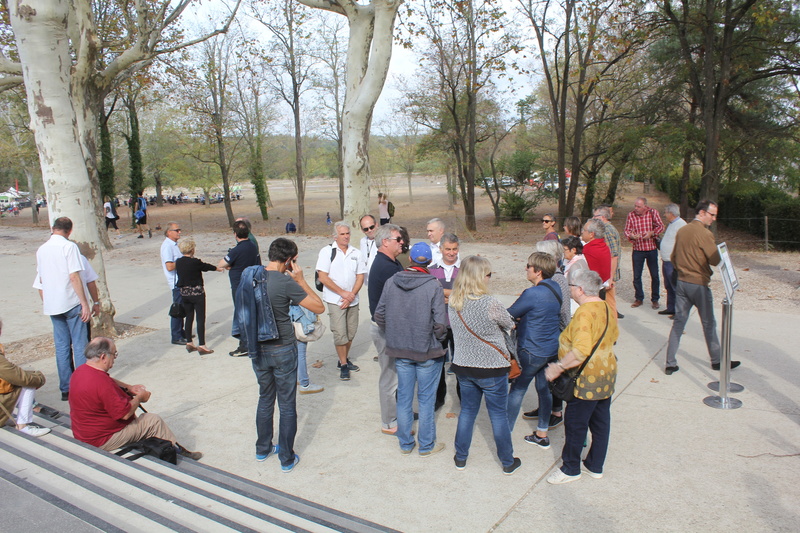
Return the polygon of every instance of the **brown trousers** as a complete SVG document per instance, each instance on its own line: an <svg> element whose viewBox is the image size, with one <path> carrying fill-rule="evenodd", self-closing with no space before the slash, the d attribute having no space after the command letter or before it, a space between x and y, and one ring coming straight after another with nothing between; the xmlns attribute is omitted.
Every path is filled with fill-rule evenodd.
<svg viewBox="0 0 800 533"><path fill-rule="evenodd" d="M164 420L158 415L150 413L143 413L124 428L111 436L111 437L101 448L108 451L112 451L122 447L130 443L135 442L148 437L156 437L171 441L174 445L177 439Z"/></svg>

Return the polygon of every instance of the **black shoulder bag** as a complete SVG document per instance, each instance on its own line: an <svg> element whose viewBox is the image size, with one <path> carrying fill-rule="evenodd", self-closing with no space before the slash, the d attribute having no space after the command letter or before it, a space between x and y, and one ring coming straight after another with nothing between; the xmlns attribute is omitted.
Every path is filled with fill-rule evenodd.
<svg viewBox="0 0 800 533"><path fill-rule="evenodd" d="M577 379L599 346L607 331L609 319L609 314L608 307L606 304L606 324L603 333L593 347L591 352L581 365L577 371L572 375L565 371L555 379L548 384L553 397L567 402L575 399L575 388Z"/></svg>
<svg viewBox="0 0 800 533"><path fill-rule="evenodd" d="M319 276L318 271L315 270L314 279L315 286L318 291L322 292L324 288L323 283L319 281ZM331 246L332 250L330 260L332 262L336 255L336 246L333 245Z"/></svg>

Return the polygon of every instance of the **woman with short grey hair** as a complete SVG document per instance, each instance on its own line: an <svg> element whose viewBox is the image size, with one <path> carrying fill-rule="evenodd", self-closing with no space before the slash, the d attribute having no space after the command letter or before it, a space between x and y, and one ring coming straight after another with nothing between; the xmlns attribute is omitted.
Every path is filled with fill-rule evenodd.
<svg viewBox="0 0 800 533"><path fill-rule="evenodd" d="M570 286L571 296L581 305L569 324L559 337L558 361L547 366L544 372L548 381L553 381L565 372L580 372L574 384L574 399L570 400L564 417L565 431L565 443L562 452L562 466L553 472L546 480L552 484L562 484L577 480L584 473L596 479L602 478L604 462L607 454L610 430L610 407L617 374L617 363L613 348L619 336L616 314L598 295L603 282L595 271L581 269L572 276ZM591 446L581 466L581 454L588 430L592 432ZM581 370L572 370L582 366L586 362Z"/></svg>

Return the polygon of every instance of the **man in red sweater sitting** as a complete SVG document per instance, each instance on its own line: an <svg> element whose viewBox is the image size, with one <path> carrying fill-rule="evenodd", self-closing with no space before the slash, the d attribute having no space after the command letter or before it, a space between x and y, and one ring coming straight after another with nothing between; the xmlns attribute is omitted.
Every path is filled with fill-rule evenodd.
<svg viewBox="0 0 800 533"><path fill-rule="evenodd" d="M86 363L77 368L71 378L69 400L73 434L76 439L94 446L110 451L149 437L157 437L172 442L178 454L196 461L202 457L202 453L188 451L179 444L175 435L160 416L150 413L144 413L137 417L136 409L150 398L150 392L142 385L129 385L110 377L108 372L113 366L118 354L115 344L110 338L96 337L85 348Z"/></svg>

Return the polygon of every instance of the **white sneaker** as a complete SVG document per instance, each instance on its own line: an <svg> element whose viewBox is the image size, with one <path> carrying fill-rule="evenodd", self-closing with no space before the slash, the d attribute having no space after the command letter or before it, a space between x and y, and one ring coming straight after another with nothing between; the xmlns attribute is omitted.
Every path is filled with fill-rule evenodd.
<svg viewBox="0 0 800 533"><path fill-rule="evenodd" d="M306 386L298 385L298 390L300 394L309 394L318 393L324 391L324 387L310 383Z"/></svg>
<svg viewBox="0 0 800 533"><path fill-rule="evenodd" d="M35 437L40 437L47 434L51 432L50 428L28 425L18 430L30 436Z"/></svg>
<svg viewBox="0 0 800 533"><path fill-rule="evenodd" d="M590 470L584 465L582 463L581 468L582 472L595 479L600 479L603 477L603 473L597 473Z"/></svg>
<svg viewBox="0 0 800 533"><path fill-rule="evenodd" d="M547 482L551 484L563 484L572 482L577 480L581 478L581 474L571 476L566 474L559 468L558 468L547 477Z"/></svg>

